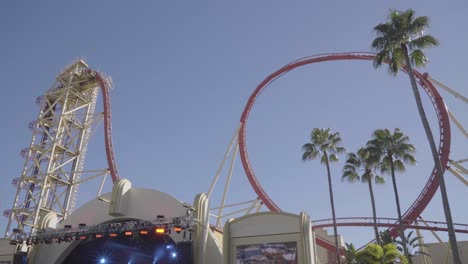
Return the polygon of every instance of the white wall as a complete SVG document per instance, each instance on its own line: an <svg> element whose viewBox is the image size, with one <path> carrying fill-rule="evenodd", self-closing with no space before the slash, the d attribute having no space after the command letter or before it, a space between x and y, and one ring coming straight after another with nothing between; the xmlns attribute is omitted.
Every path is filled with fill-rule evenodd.
<svg viewBox="0 0 468 264"><path fill-rule="evenodd" d="M229 220L224 227L224 239L223 244L224 264L231 264L236 263L237 254L236 249L238 246L245 245L263 244L267 243L270 244L290 242L294 242L297 248L296 255L299 264L315 264L315 243L310 223L310 217L304 213L298 215L282 212L261 212Z"/></svg>
<svg viewBox="0 0 468 264"><path fill-rule="evenodd" d="M16 246L12 245L10 245L10 239L4 238L0 238L0 264L12 263L13 257L15 250Z"/></svg>

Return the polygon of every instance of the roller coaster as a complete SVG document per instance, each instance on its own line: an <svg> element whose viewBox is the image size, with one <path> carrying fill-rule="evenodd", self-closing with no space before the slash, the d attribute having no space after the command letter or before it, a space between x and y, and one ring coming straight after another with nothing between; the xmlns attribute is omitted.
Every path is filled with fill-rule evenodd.
<svg viewBox="0 0 468 264"><path fill-rule="evenodd" d="M88 67L83 61L79 60L64 70L57 78L57 82L45 94L41 100L41 109L37 120L33 124L34 135L30 147L24 152L25 164L21 178L15 180L17 191L12 208L3 212L9 219L4 237L10 237L19 233L27 235L33 234L51 220L59 221L65 218L73 209L75 197L78 185L86 181L98 178L109 173L114 184L120 179L114 154L112 139L112 122L110 96L109 92L112 85L110 79L101 73ZM273 81L292 70L305 65L329 61L358 60L373 61L375 54L366 52L349 52L321 54L304 58L291 62L270 75L259 84L250 96L241 115L240 122L237 128L207 193L208 197L212 194L227 158L231 155L232 159L220 205L212 210L217 210L218 214L212 214L216 219L216 225L212 228L221 227L223 217L260 210L264 204L268 210L278 212L282 210L270 197L260 183L248 158L246 132L248 117L257 98ZM468 174L462 163L468 160L455 161L450 159L451 135L450 119L467 137L467 132L453 114L448 111L435 85L449 92L466 103L467 99L424 73L413 70L419 84L431 101L436 114L440 132L439 155L443 168L450 171L467 185L466 180L462 174ZM84 173L83 162L90 132L98 88L100 88L103 101L104 141L108 167L102 172L83 180L79 177ZM446 223L425 220L426 225L415 224L437 190L439 185L435 167L418 197L404 214L403 219L406 228L414 228L435 231L447 231ZM233 164L238 152L246 175L258 198L247 202L234 204L226 204L227 192L232 174ZM365 217L337 218L337 226L373 226L373 218ZM395 235L399 220L391 218L378 218L377 226L388 228ZM330 219L313 220L314 229L333 226ZM334 250L334 244L316 235L317 244L329 250ZM249 205L247 208L224 214L224 209L239 205ZM455 224L455 232L468 233L468 224ZM98 197L102 189L105 176L100 185Z"/></svg>

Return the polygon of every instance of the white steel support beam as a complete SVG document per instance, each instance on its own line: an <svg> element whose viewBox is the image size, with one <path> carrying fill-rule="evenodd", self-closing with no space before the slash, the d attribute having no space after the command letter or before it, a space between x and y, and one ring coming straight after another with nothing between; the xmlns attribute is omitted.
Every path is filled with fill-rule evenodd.
<svg viewBox="0 0 468 264"><path fill-rule="evenodd" d="M424 243L423 237L420 231L420 229L416 229L416 234L419 239L418 238L418 242L421 246L420 247L421 251L425 254L421 254L424 262L424 264L432 264L431 258L428 253ZM416 225L419 225L419 222L416 221Z"/></svg>
<svg viewBox="0 0 468 264"><path fill-rule="evenodd" d="M221 227L221 219L227 195L229 189L230 181L231 180L235 162L236 159L239 146L237 143L235 147L234 153L231 158L231 162L228 174L228 176L226 181L222 199L221 204L218 215L220 216L217 221L216 227Z"/></svg>
<svg viewBox="0 0 468 264"><path fill-rule="evenodd" d="M467 131L454 115L449 111L448 110L449 117L455 124L463 134L466 137L464 138L468 138L468 133Z"/></svg>
<svg viewBox="0 0 468 264"><path fill-rule="evenodd" d="M256 212L257 214L261 209L263 205L263 202L261 202L257 205Z"/></svg>
<svg viewBox="0 0 468 264"><path fill-rule="evenodd" d="M468 186L468 180L457 172L456 170L450 167L447 169L463 183Z"/></svg>
<svg viewBox="0 0 468 264"><path fill-rule="evenodd" d="M248 200L250 201L236 203L232 204L224 205L224 209L225 208L233 207L241 205L250 204L254 203L255 204L258 199L254 199L252 200ZM221 206L216 207L209 209L211 210L217 210L221 208Z"/></svg>
<svg viewBox="0 0 468 264"><path fill-rule="evenodd" d="M234 144L238 145L237 142L238 135L241 125L241 123L239 123L238 127L237 127L235 132L224 155L223 159L219 166L217 170L214 178L211 184L207 193L207 197L210 198L212 192L215 186L223 168L226 161L232 149L232 147Z"/></svg>
<svg viewBox="0 0 468 264"><path fill-rule="evenodd" d="M449 87L434 79L429 76L428 75L428 79L432 82L435 83L435 84L443 89L453 95L457 98L465 102L466 103L468 103L468 98L450 88Z"/></svg>
<svg viewBox="0 0 468 264"><path fill-rule="evenodd" d="M77 188L79 184L105 174L101 172L80 181L81 173L89 173L83 169L87 146L93 125L97 123L93 120L99 88L99 84L94 75L88 74L88 67L83 61L79 60L64 70L57 78L52 88L47 91L43 98L40 112L37 119L34 123L33 134L29 150L24 152L25 163L21 177L17 186L17 193L9 217L9 221L5 233L5 237L11 237L13 228L23 236L35 234L46 214L52 213L57 216L57 221L65 218L71 211L75 205Z"/></svg>
<svg viewBox="0 0 468 264"><path fill-rule="evenodd" d="M256 199L255 201L249 209L247 210L246 215L250 214L254 208L255 209L258 205L260 202L261 204L260 199Z"/></svg>

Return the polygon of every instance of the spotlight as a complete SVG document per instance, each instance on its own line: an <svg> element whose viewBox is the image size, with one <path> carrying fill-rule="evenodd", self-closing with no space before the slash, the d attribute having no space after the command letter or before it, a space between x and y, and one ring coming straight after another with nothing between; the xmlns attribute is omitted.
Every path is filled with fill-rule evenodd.
<svg viewBox="0 0 468 264"><path fill-rule="evenodd" d="M176 252L172 252L171 255L172 258L176 258L177 257L177 253Z"/></svg>
<svg viewBox="0 0 468 264"><path fill-rule="evenodd" d="M66 225L65 224L64 229L71 229L72 226L70 225Z"/></svg>
<svg viewBox="0 0 468 264"><path fill-rule="evenodd" d="M83 228L87 226L86 225L85 223L80 223L79 226L79 228Z"/></svg>
<svg viewBox="0 0 468 264"><path fill-rule="evenodd" d="M109 237L114 238L118 236L118 234L116 233L109 233Z"/></svg>
<svg viewBox="0 0 468 264"><path fill-rule="evenodd" d="M155 229L155 233L158 234L164 234L165 232L165 228L159 227Z"/></svg>
<svg viewBox="0 0 468 264"><path fill-rule="evenodd" d="M148 235L149 234L148 230L140 230L139 233L139 235L144 236Z"/></svg>
<svg viewBox="0 0 468 264"><path fill-rule="evenodd" d="M105 264L106 263L106 259L105 258L101 258L99 262L101 264Z"/></svg>
<svg viewBox="0 0 468 264"><path fill-rule="evenodd" d="M133 232L131 231L125 231L124 234L126 236L132 236L133 234Z"/></svg>
<svg viewBox="0 0 468 264"><path fill-rule="evenodd" d="M163 215L157 215L157 219L160 220L160 219L164 219L166 217Z"/></svg>
<svg viewBox="0 0 468 264"><path fill-rule="evenodd" d="M179 226L177 226L172 229L179 234L182 230L183 229Z"/></svg>
<svg viewBox="0 0 468 264"><path fill-rule="evenodd" d="M94 237L95 239L99 239L103 238L103 234L97 233L99 234L95 234Z"/></svg>

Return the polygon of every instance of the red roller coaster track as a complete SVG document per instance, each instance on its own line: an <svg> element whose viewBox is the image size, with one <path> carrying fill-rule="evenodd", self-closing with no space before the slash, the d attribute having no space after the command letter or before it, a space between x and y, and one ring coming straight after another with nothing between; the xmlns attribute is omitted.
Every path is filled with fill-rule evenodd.
<svg viewBox="0 0 468 264"><path fill-rule="evenodd" d="M114 183L120 179L115 159L113 146L112 139L112 126L111 107L110 102L109 87L108 83L105 79L102 74L94 70L90 69L89 70L91 74L95 75L96 79L99 83L101 90L103 99L104 117L104 129L105 145L107 161L110 173L113 183Z"/></svg>
<svg viewBox="0 0 468 264"><path fill-rule="evenodd" d="M337 226L352 226L373 227L373 217L347 217L345 218L336 218ZM448 230L446 222L428 221L424 220L425 225L418 225L411 221L405 221L404 223L405 227L411 229L415 229L437 231L444 231L444 232ZM377 224L379 227L398 228L398 219L394 218L377 218ZM321 219L312 221L313 229L329 227L333 226L332 219ZM454 223L455 232L468 234L468 224L464 224Z"/></svg>
<svg viewBox="0 0 468 264"><path fill-rule="evenodd" d="M259 94L274 80L284 74L296 68L310 64L328 61L355 60L362 60L371 61L375 58L375 53L361 52L344 53L322 54L304 58L293 62L284 66L270 75L258 85L249 98L243 112L240 120L241 124L238 141L241 160L248 179L255 192L267 207L270 211L281 211L278 205L276 205L263 188L255 175L249 160L246 145L246 134L247 120L250 112ZM435 109L438 120L440 136L439 151L442 166L444 170L447 166L451 140L450 125L448 114L442 98L432 83L427 78L427 74L422 74L414 69L413 71L418 82L429 97ZM433 197L439 185L439 182L436 176L436 168L434 168L428 181L417 198L403 216L403 220L407 223L413 223L425 208ZM321 246L330 250L334 250L333 244L321 238L317 238L317 243ZM394 225L389 226L392 234L394 235L398 232ZM359 223L353 223L356 225L362 225Z"/></svg>

